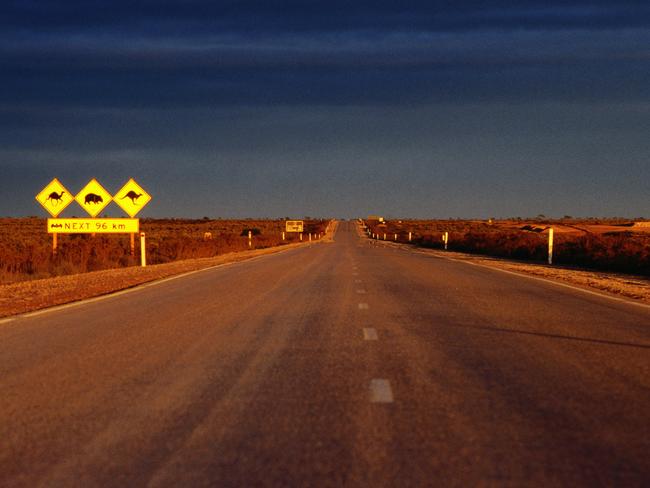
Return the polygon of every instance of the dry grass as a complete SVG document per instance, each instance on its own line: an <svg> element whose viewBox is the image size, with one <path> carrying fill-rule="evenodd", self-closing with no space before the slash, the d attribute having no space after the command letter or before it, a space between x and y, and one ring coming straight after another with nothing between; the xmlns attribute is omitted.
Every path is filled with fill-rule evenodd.
<svg viewBox="0 0 650 488"><path fill-rule="evenodd" d="M128 235L98 235L94 237L87 234L60 235L57 256L51 256L51 236L46 233L46 220L38 218L24 218L18 219L6 218L0 220L0 283L7 283L83 273L107 269L124 268L139 264L139 250L136 248L136 257L130 257L130 241ZM249 229L253 232L252 249L259 249L299 242L297 234L286 234L286 240L282 241L283 220L226 220L142 219L141 230L147 234L147 260L149 264L161 264L181 260L213 257L233 252L249 250L247 233ZM324 231L328 221L320 220L307 220L305 224L305 232L319 233ZM210 233L212 238L206 238L206 233Z"/></svg>
<svg viewBox="0 0 650 488"><path fill-rule="evenodd" d="M408 242L408 232L412 233L412 245L435 249L443 249L442 237L444 232L449 232L449 250L525 261L542 262L547 259L548 247L548 229L551 225L555 230L554 262L562 265L613 272L650 276L650 228L636 226L624 221L583 221L573 220L551 221L498 221L491 223L478 221L436 220L403 220L384 223L366 222L371 231L392 241L396 233L398 242Z"/></svg>

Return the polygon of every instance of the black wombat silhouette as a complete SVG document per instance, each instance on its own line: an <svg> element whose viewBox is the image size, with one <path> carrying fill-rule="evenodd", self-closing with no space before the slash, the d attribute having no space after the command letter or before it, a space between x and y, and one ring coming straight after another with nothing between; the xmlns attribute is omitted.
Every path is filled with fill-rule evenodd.
<svg viewBox="0 0 650 488"><path fill-rule="evenodd" d="M103 202L103 200L102 196L96 194L90 193L88 193L85 197L84 205L85 204L93 203L96 204Z"/></svg>

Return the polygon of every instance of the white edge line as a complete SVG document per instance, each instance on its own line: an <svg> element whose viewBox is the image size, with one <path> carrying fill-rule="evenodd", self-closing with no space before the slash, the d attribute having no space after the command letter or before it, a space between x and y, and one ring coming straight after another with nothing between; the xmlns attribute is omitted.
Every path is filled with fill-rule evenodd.
<svg viewBox="0 0 650 488"><path fill-rule="evenodd" d="M485 264L471 262L446 256L442 256L421 252L421 254L433 257L483 268L500 272L528 279L540 281L554 285L578 291L587 294L640 307L650 309L650 305L638 302L628 298L624 298L610 295L603 291L602 292L587 289L577 286L538 276L530 275L523 272L518 272L490 266Z"/></svg>
<svg viewBox="0 0 650 488"><path fill-rule="evenodd" d="M129 288L112 292L102 295L79 300L34 311L7 317L0 320L0 324L10 322L20 318L30 318L67 309L116 297L148 288L188 276L222 267L246 263L262 258L286 252L306 248L302 246L274 252L237 261L222 263L208 267L183 273L136 285Z"/></svg>

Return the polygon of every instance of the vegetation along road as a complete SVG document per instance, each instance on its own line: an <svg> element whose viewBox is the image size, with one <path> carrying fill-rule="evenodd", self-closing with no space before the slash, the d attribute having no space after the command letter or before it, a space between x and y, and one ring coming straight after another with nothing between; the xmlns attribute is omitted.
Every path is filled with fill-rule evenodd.
<svg viewBox="0 0 650 488"><path fill-rule="evenodd" d="M394 247L377 246L362 236L354 223L342 222L333 243L295 249L194 274L92 302L18 318L0 325L0 486L464 486L643 486L650 480L650 308L548 283Z"/></svg>

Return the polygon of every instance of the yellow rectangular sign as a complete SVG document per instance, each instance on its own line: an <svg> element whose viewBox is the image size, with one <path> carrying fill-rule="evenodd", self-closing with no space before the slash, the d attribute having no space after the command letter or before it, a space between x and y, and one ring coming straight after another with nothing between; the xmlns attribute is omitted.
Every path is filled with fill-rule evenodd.
<svg viewBox="0 0 650 488"><path fill-rule="evenodd" d="M303 222L302 220L298 221L293 221L287 220L286 223L286 232L303 232Z"/></svg>
<svg viewBox="0 0 650 488"><path fill-rule="evenodd" d="M129 218L50 218L47 222L47 227L48 233L60 233L62 234L71 233L139 233L139 219Z"/></svg>

